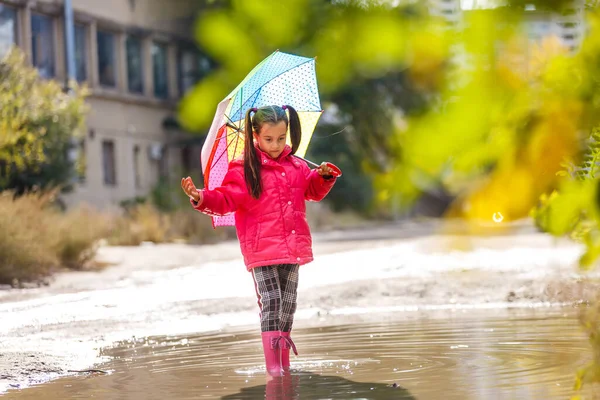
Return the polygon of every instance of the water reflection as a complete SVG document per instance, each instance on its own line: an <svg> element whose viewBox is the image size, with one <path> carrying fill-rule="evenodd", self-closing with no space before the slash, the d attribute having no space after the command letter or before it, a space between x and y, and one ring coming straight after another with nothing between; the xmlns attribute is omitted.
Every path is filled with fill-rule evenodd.
<svg viewBox="0 0 600 400"><path fill-rule="evenodd" d="M329 376L305 372L293 372L280 377L267 378L267 384L242 388L239 393L223 396L222 400L253 400L262 398L270 400L331 399L361 399L384 400L392 399L407 400L416 400L407 390L396 384L369 383L357 382L338 376Z"/></svg>
<svg viewBox="0 0 600 400"><path fill-rule="evenodd" d="M99 398L108 400L189 399L253 399L257 398L308 399L474 399L564 399L572 395L574 372L589 360L591 355L587 341L579 326L574 312L568 313L563 310L542 309L538 310L491 310L460 313L447 312L443 315L417 314L374 315L368 322L345 317L337 320L303 321L304 328L295 329L295 340L301 356L292 360L292 374L266 381L260 336L255 327L242 330L164 337L147 337L121 343L101 353L112 360L98 368L112 371L111 375L70 377L19 392L7 393L6 399L40 399L51 400Z"/></svg>

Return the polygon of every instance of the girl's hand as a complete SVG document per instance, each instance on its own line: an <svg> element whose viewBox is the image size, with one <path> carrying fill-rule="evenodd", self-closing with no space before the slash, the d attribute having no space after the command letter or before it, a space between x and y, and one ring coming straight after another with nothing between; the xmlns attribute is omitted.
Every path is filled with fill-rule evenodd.
<svg viewBox="0 0 600 400"><path fill-rule="evenodd" d="M189 176L186 178L182 178L181 184L182 188L186 195L195 201L198 202L200 201L200 195L198 191L191 178Z"/></svg>
<svg viewBox="0 0 600 400"><path fill-rule="evenodd" d="M334 175L333 170L326 162L323 162L317 169L317 173L322 176L325 175L330 175L328 176Z"/></svg>
<svg viewBox="0 0 600 400"><path fill-rule="evenodd" d="M329 162L323 162L316 170L319 175L325 177L325 179L329 179L331 177L338 178L342 176L342 172L338 167L333 164Z"/></svg>
<svg viewBox="0 0 600 400"><path fill-rule="evenodd" d="M317 173L322 176L327 175L333 175L333 171L331 167L328 166L326 162L323 162L317 169Z"/></svg>

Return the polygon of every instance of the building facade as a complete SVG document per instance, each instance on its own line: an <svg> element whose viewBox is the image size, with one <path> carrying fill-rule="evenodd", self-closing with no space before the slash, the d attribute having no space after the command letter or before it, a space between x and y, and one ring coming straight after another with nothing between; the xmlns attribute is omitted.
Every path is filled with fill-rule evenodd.
<svg viewBox="0 0 600 400"><path fill-rule="evenodd" d="M67 82L69 75L90 88L89 107L86 130L75 146L85 165L72 193L65 195L65 203L70 206L84 202L102 208L118 205L123 201L147 195L161 179L200 170L200 145L179 129L176 120L176 104L186 91L211 70L213 64L196 46L192 37L194 17L199 2L192 0L56 0L0 0L0 58L14 45L20 47L43 78ZM71 19L65 8L72 10L73 25L68 24ZM68 26L73 26L70 36ZM69 42L73 44L69 53Z"/></svg>
<svg viewBox="0 0 600 400"><path fill-rule="evenodd" d="M523 27L528 39L535 43L552 36L557 38L562 46L573 52L577 51L585 34L584 13L584 0L565 0L560 10L552 11L546 9L538 10L534 4L524 4ZM430 15L445 19L449 26L460 26L464 13L470 10L500 7L506 5L506 1L498 0L427 0L427 4Z"/></svg>

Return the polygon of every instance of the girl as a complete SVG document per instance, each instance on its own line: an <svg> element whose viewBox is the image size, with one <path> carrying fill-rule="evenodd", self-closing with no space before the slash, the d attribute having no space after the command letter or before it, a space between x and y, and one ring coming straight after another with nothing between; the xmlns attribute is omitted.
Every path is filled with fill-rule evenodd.
<svg viewBox="0 0 600 400"><path fill-rule="evenodd" d="M297 111L291 106L267 106L248 110L245 117L245 143L243 159L233 160L221 186L213 190L197 189L189 176L181 180L182 187L195 209L209 215L224 215L235 212L235 226L247 270L252 273L260 310L262 341L267 371L272 375L279 375L290 366L289 355L290 347L297 356L296 348L290 336L296 306L299 265L305 264L313 260L311 235L306 218L305 201L320 201L326 196L336 181L333 171L326 163L311 171L305 163L293 155L300 145L301 127ZM292 146L285 145L289 125Z"/></svg>

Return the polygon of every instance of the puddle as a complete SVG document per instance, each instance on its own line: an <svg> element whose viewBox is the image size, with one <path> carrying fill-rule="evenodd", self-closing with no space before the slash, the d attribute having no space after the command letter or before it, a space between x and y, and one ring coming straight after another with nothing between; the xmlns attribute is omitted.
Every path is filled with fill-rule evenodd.
<svg viewBox="0 0 600 400"><path fill-rule="evenodd" d="M485 310L431 315L422 313L391 318L371 316L369 321L356 322L345 316L310 324L303 320L293 336L301 356L292 359L292 374L269 380L265 376L260 339L257 329L171 337L151 337L118 344L103 350L102 355L110 357L111 361L96 368L109 371L108 375L72 376L20 391L8 391L6 399L209 399L215 398L236 399L280 398L285 399L565 399L571 395L575 370L586 362L591 355L586 339L580 330L574 311L561 309L539 310Z"/></svg>

